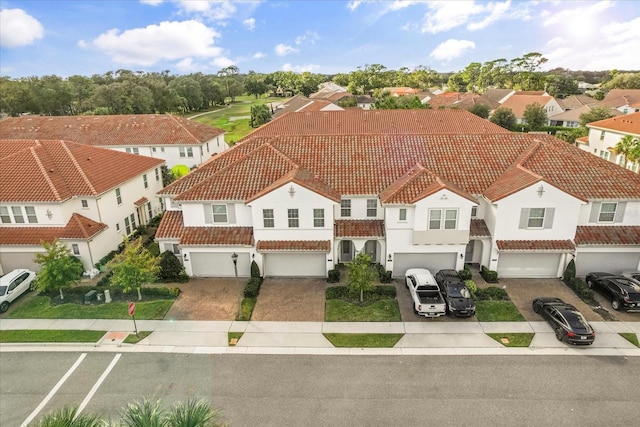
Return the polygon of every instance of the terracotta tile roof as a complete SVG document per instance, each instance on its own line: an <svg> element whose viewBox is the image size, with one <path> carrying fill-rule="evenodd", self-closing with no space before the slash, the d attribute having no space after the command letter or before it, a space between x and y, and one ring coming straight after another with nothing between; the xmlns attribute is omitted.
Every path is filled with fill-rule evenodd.
<svg viewBox="0 0 640 427"><path fill-rule="evenodd" d="M389 92L392 96L394 95L401 96L410 95L414 95L420 92L420 91L421 90L408 87L386 87L381 90Z"/></svg>
<svg viewBox="0 0 640 427"><path fill-rule="evenodd" d="M325 252L329 252L331 248L331 241L298 241L276 240L274 241L258 241L256 247L257 251L263 252L268 251L294 251Z"/></svg>
<svg viewBox="0 0 640 427"><path fill-rule="evenodd" d="M148 199L145 197L143 197L134 202L134 206L136 206L138 207L143 205L148 202Z"/></svg>
<svg viewBox="0 0 640 427"><path fill-rule="evenodd" d="M498 102L508 95L509 95L515 92L511 89L488 89L488 90L484 92L483 96L487 97L489 99L495 102Z"/></svg>
<svg viewBox="0 0 640 427"><path fill-rule="evenodd" d="M344 110L341 108L329 101L321 100L315 100L296 111L301 112L323 111L326 107L332 106L333 110Z"/></svg>
<svg viewBox="0 0 640 427"><path fill-rule="evenodd" d="M583 136L585 137L580 137L576 139L576 142L580 144L587 145L589 145L589 140L588 136Z"/></svg>
<svg viewBox="0 0 640 427"><path fill-rule="evenodd" d="M484 220L482 219L472 219L470 222L470 237L491 237L491 234Z"/></svg>
<svg viewBox="0 0 640 427"><path fill-rule="evenodd" d="M66 140L94 146L139 146L150 145L154 146L199 144L224 134L224 130L193 121L169 115L145 114L141 115L109 115L87 116L28 116L8 118L0 121L0 138L15 139Z"/></svg>
<svg viewBox="0 0 640 427"><path fill-rule="evenodd" d="M640 226L578 226L576 231L575 242L577 246L586 245L640 245Z"/></svg>
<svg viewBox="0 0 640 427"><path fill-rule="evenodd" d="M33 141L29 144L22 140L0 140L0 145L5 153L13 147L16 151L0 159L0 200L4 202L42 202L63 201L75 196L95 196L114 188L148 171L165 163L163 160L65 141Z"/></svg>
<svg viewBox="0 0 640 427"><path fill-rule="evenodd" d="M569 240L497 240L496 243L499 251L542 251L547 252L551 251L558 252L570 252L575 250L575 245Z"/></svg>
<svg viewBox="0 0 640 427"><path fill-rule="evenodd" d="M40 246L42 241L50 243L55 239L82 240L88 240L107 228L107 224L99 223L76 213L74 213L65 227L39 227L35 226L23 227L0 227L0 245L36 245Z"/></svg>
<svg viewBox="0 0 640 427"><path fill-rule="evenodd" d="M640 89L611 89L606 95L602 102L603 104L612 108L616 108L621 107L628 105L630 106L639 102L640 102Z"/></svg>
<svg viewBox="0 0 640 427"><path fill-rule="evenodd" d="M226 245L249 246L253 245L253 227L184 227L180 239L180 245Z"/></svg>
<svg viewBox="0 0 640 427"><path fill-rule="evenodd" d="M336 220L334 226L334 233L335 237L348 238L380 238L385 237L384 220Z"/></svg>
<svg viewBox="0 0 640 427"><path fill-rule="evenodd" d="M550 96L521 94L516 93L508 98L505 102L502 103L501 107L507 108L511 109L516 118L523 118L526 107L531 104L537 103L543 108L549 101L554 98Z"/></svg>
<svg viewBox="0 0 640 427"><path fill-rule="evenodd" d="M603 104L599 101L586 95L571 95L563 99L557 97L556 101L565 109L575 109L584 106L589 105L594 106Z"/></svg>
<svg viewBox="0 0 640 427"><path fill-rule="evenodd" d="M287 177L297 167L313 174L314 178L340 195L376 194L387 197L408 180L407 175L418 164L451 189L456 188L464 195L483 195L498 179L500 186L491 189L491 197L503 197L508 193L499 189L504 185L511 192L529 182L541 179L581 199L640 199L640 175L634 173L551 136L503 132L492 134L461 134L452 130L450 134L414 134L418 129L398 130L393 134L389 128L378 134L369 133L378 130L381 122L391 122L382 118L378 121L368 120L353 129L361 132L353 134L322 134L304 135L296 125L289 129L287 134L251 137L218 155L204 165L164 189L159 193L197 200L246 200L274 183ZM429 114L422 116L419 110L413 110L411 117L427 117L434 121L458 119L469 116L485 121L463 110L426 110ZM334 115L328 112L303 114L311 125L328 116L336 118L350 110ZM378 111L379 117L396 116L392 111ZM287 119L288 115L267 125L269 127ZM416 187L424 190L427 182ZM282 133L288 128L278 126Z"/></svg>
<svg viewBox="0 0 640 427"><path fill-rule="evenodd" d="M332 102L336 102L343 98L348 97L352 97L353 95L349 92L336 92L324 98L325 99Z"/></svg>
<svg viewBox="0 0 640 427"><path fill-rule="evenodd" d="M161 221L156 232L155 239L178 239L182 236L183 228L183 215L182 211L172 210L164 212L162 216Z"/></svg>
<svg viewBox="0 0 640 427"><path fill-rule="evenodd" d="M640 112L636 113L626 114L586 124L588 128L593 128L616 131L618 132L640 136Z"/></svg>

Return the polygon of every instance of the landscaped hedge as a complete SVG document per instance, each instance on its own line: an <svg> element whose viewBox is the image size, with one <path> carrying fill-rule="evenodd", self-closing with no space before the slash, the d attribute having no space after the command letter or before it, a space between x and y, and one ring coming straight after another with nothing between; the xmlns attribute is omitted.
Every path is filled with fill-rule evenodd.
<svg viewBox="0 0 640 427"><path fill-rule="evenodd" d="M331 269L333 270L329 270L328 275L327 282L330 283L338 283L340 280L340 270L336 269Z"/></svg>
<svg viewBox="0 0 640 427"><path fill-rule="evenodd" d="M596 304L594 296L593 290L589 288L587 284L580 278L575 277L570 280L565 280L564 283L574 291L581 299L587 303L592 304Z"/></svg>
<svg viewBox="0 0 640 427"><path fill-rule="evenodd" d="M465 267L463 270L459 270L458 273L460 277L463 281L470 280L472 279L472 274L470 270L465 266Z"/></svg>
<svg viewBox="0 0 640 427"><path fill-rule="evenodd" d="M391 283L393 279L392 277L392 273L391 271L387 271L383 265L379 264L377 264L377 270L379 278L380 283Z"/></svg>
<svg viewBox="0 0 640 427"><path fill-rule="evenodd" d="M392 285L380 285L378 286L373 286L371 290L364 292L364 298L369 301L385 299L396 299L396 288ZM339 286L328 287L325 292L325 297L327 300L334 299L349 299L352 297L348 286L345 285Z"/></svg>
<svg viewBox="0 0 640 427"><path fill-rule="evenodd" d="M244 298L257 298L259 294L260 287L262 282L261 278L252 277L248 281L244 289Z"/></svg>
<svg viewBox="0 0 640 427"><path fill-rule="evenodd" d="M349 287L342 285L344 286L335 286L326 288L325 295L325 299L329 300L332 299L344 299L348 298L349 294Z"/></svg>
<svg viewBox="0 0 640 427"><path fill-rule="evenodd" d="M105 290L109 290L111 298L119 298L122 296L131 296L137 298L137 289L134 289L127 293L123 292L122 288L118 287L78 286L69 286L61 288L65 297L79 298L83 299L85 294L94 290L101 294ZM143 296L151 296L167 298L174 298L178 296L180 292L180 288L176 288L149 286L142 286L140 291ZM52 297L59 297L59 290L51 290L44 292L40 291L40 295Z"/></svg>
<svg viewBox="0 0 640 427"><path fill-rule="evenodd" d="M487 269L485 266L482 266L480 272L481 275L486 282L491 283L497 283L498 281L498 275L497 271Z"/></svg>
<svg viewBox="0 0 640 427"><path fill-rule="evenodd" d="M492 286L493 287L482 288L478 288L476 292L476 296L478 300L487 300L502 301L506 301L510 299L507 293L504 289Z"/></svg>

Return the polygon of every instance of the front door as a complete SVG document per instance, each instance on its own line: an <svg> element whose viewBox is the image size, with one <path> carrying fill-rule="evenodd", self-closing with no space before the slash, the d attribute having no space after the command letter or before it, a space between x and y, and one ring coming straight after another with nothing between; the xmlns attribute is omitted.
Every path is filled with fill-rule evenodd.
<svg viewBox="0 0 640 427"><path fill-rule="evenodd" d="M341 244L341 262L348 262L352 261L352 242L350 241L342 241Z"/></svg>

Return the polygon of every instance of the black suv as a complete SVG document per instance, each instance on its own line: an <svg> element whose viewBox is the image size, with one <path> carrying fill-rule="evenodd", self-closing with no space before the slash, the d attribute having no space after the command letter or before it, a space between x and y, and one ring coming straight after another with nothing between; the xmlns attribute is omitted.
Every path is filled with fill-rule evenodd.
<svg viewBox="0 0 640 427"><path fill-rule="evenodd" d="M586 275L586 282L589 287L596 290L611 301L612 309L617 310L624 309L630 312L640 312L640 282L631 278L621 276L617 276L610 273L600 272L591 272Z"/></svg>
<svg viewBox="0 0 640 427"><path fill-rule="evenodd" d="M594 342L596 334L592 327L584 317L573 305L566 303L559 298L551 297L539 297L533 300L532 306L533 310L544 317L554 330L556 338L560 341L566 341L572 344L590 345Z"/></svg>
<svg viewBox="0 0 640 427"><path fill-rule="evenodd" d="M469 317L474 315L476 310L475 303L471 296L470 292L456 271L451 269L445 269L437 272L435 276L436 281L446 301L447 307L447 311L450 315L458 317Z"/></svg>

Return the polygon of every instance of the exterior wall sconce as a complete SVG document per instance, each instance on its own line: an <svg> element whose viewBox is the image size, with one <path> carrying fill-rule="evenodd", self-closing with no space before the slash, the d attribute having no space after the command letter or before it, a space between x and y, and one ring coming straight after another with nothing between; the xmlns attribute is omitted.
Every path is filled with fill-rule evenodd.
<svg viewBox="0 0 640 427"><path fill-rule="evenodd" d="M252 253L251 258L254 259L255 259L255 253Z"/></svg>
<svg viewBox="0 0 640 427"><path fill-rule="evenodd" d="M52 220L53 214L50 209L47 209L46 211L46 215L49 220Z"/></svg>
<svg viewBox="0 0 640 427"><path fill-rule="evenodd" d="M188 253L184 253L184 261L189 261L188 257Z"/></svg>
<svg viewBox="0 0 640 427"><path fill-rule="evenodd" d="M538 196L541 197L542 197L545 191L545 190L542 184L541 184L538 189L537 192Z"/></svg>
<svg viewBox="0 0 640 427"><path fill-rule="evenodd" d="M295 195L296 191L293 185L291 185L288 191L289 194L292 199Z"/></svg>
<svg viewBox="0 0 640 427"><path fill-rule="evenodd" d="M390 253L388 256L388 262L392 262L392 256Z"/></svg>
<svg viewBox="0 0 640 427"><path fill-rule="evenodd" d="M463 259L464 257L464 256L461 252L460 254L460 259Z"/></svg>

